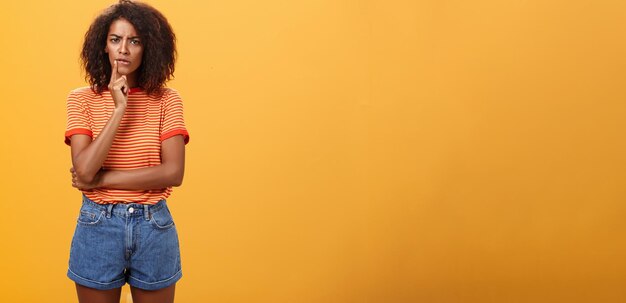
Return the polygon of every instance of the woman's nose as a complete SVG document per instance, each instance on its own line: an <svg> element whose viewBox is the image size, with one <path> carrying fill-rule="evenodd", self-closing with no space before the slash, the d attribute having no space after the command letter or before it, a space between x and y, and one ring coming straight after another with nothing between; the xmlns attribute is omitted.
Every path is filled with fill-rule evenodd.
<svg viewBox="0 0 626 303"><path fill-rule="evenodd" d="M128 52L127 41L125 40L124 39L120 45L118 52L121 54L128 54Z"/></svg>

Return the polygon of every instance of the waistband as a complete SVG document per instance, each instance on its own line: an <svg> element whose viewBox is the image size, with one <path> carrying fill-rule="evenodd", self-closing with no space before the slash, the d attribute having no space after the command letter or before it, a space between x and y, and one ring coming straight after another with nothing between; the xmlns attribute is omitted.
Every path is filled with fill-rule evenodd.
<svg viewBox="0 0 626 303"><path fill-rule="evenodd" d="M150 220L151 214L157 211L166 206L166 201L167 200L163 199L152 205L135 203L101 204L95 202L90 199L83 194L83 204L86 204L93 208L101 210L105 212L107 218L110 218L112 214L119 216L144 216L146 220Z"/></svg>

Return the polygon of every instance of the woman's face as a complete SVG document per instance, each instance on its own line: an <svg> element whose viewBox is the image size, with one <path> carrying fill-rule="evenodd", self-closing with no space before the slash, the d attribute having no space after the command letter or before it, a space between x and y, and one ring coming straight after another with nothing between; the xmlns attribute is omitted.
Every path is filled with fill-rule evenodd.
<svg viewBox="0 0 626 303"><path fill-rule="evenodd" d="M133 87L136 76L136 72L142 61L143 47L140 39L133 25L125 19L116 19L110 26L107 37L107 41L105 51L108 55L109 60L112 67L114 66L114 61L117 61L119 75L126 75L130 86Z"/></svg>

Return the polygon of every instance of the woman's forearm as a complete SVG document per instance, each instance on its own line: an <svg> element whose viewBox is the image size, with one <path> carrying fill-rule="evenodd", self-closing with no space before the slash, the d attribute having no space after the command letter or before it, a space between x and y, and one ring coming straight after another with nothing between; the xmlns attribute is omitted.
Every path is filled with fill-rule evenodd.
<svg viewBox="0 0 626 303"><path fill-rule="evenodd" d="M102 166L107 157L118 128L124 115L125 108L115 108L113 111L111 116L104 127L95 140L90 143L76 155L72 158L73 166L80 178L86 182L91 182Z"/></svg>
<svg viewBox="0 0 626 303"><path fill-rule="evenodd" d="M182 184L183 174L182 168L169 164L162 164L154 166L129 170L104 170L100 172L99 180L97 186L99 188L123 189L130 190L141 190L160 189L172 186L179 186Z"/></svg>

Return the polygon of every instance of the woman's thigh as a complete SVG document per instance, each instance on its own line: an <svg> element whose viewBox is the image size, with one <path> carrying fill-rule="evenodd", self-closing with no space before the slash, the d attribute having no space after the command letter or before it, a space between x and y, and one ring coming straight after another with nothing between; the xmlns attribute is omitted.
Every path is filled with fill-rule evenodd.
<svg viewBox="0 0 626 303"><path fill-rule="evenodd" d="M121 288L122 287L108 290L100 290L92 288L87 287L76 283L76 287L79 301L81 303L119 303L121 294Z"/></svg>
<svg viewBox="0 0 626 303"><path fill-rule="evenodd" d="M131 286L131 292L133 299L133 303L170 303L174 302L175 286L177 284L173 284L167 287L156 290L145 290Z"/></svg>

